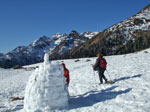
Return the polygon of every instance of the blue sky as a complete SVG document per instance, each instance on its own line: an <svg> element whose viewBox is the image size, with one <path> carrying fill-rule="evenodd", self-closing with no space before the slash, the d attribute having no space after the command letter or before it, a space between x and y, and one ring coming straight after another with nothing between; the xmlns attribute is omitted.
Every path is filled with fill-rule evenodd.
<svg viewBox="0 0 150 112"><path fill-rule="evenodd" d="M100 31L111 26L112 25L121 21L135 14L143 8L150 3L150 0L0 0L0 52L5 53L21 45L28 45L42 35L45 35L49 37L58 32L63 33L70 33L73 29L79 32L90 31Z"/></svg>

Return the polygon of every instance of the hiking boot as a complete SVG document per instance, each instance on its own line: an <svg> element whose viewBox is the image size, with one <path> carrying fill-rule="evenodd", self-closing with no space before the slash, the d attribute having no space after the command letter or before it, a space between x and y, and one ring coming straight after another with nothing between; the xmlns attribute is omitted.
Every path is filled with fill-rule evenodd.
<svg viewBox="0 0 150 112"><path fill-rule="evenodd" d="M99 83L99 85L102 85L104 83Z"/></svg>

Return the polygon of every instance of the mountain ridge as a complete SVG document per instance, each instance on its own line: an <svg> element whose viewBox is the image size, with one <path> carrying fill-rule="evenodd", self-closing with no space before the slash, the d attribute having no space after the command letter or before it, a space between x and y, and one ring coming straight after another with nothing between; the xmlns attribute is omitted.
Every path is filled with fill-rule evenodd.
<svg viewBox="0 0 150 112"><path fill-rule="evenodd" d="M15 65L25 65L37 63L43 61L43 57L45 52L49 52L50 54L50 59L52 60L59 59L74 58L93 57L99 51L100 51L105 55L109 55L124 54L138 51L150 47L150 5L149 3L146 7L141 10L136 14L116 24L115 24L108 28L100 32L88 32L88 31L81 33L76 32L78 31L72 30L72 32L68 34L63 34L57 33L54 35L50 37L44 36L44 35L39 38L28 45L30 46L20 46L9 52L3 56L0 57L0 67L9 68L13 67Z"/></svg>
<svg viewBox="0 0 150 112"><path fill-rule="evenodd" d="M51 56L58 56L66 52L76 46L78 46L82 43L83 43L91 38L92 35L96 35L98 33L96 32L84 32L80 34L76 31L73 30L70 34L63 34L57 33L54 35L50 37L48 37L44 35L40 37L36 40L31 43L27 46L19 46L11 51L0 57L0 67L6 68L10 68L16 65L22 65L20 66L42 62L43 60L43 59L45 52L50 52Z"/></svg>
<svg viewBox="0 0 150 112"><path fill-rule="evenodd" d="M0 52L0 56L3 56L5 54L1 53Z"/></svg>
<svg viewBox="0 0 150 112"><path fill-rule="evenodd" d="M86 42L78 47L74 48L60 57L60 59L63 58L76 58L91 57L95 56L98 51L104 52L102 53L105 55L109 55L124 54L138 51L150 47L150 5L148 5L136 14L131 17L111 26L111 27L108 28L104 30L95 36L90 40Z"/></svg>

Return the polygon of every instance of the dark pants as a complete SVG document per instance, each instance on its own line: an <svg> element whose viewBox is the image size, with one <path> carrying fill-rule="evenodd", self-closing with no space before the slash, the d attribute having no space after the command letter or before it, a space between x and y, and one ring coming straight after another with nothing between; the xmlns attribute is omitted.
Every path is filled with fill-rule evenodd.
<svg viewBox="0 0 150 112"><path fill-rule="evenodd" d="M104 75L105 70L100 70L98 71L99 75L100 83L103 83L103 79L104 79L106 83L107 81L107 80L105 76Z"/></svg>

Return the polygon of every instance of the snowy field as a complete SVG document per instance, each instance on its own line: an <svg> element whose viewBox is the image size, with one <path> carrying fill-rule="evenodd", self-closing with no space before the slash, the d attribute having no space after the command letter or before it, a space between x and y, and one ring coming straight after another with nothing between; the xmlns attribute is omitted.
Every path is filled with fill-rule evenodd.
<svg viewBox="0 0 150 112"><path fill-rule="evenodd" d="M95 63L96 58L89 58L79 59L81 61L75 62L75 59L69 60L64 60L67 67L70 71L70 81L69 90L70 96L69 107L63 110L55 110L55 112L113 112L150 112L150 49L147 49L148 53L144 53L144 51L137 53L129 54L125 55L111 56L105 57L108 64L107 69L109 73L105 72L105 76L109 79L114 79L115 83L111 85L107 84L99 85L99 78L97 73L92 71L91 64ZM23 101L21 100L15 101L11 101L11 97L24 97L25 88L27 83L30 76L34 70L28 71L23 70L25 69L12 70L14 69L0 69L0 112L10 112L23 111ZM92 60L87 62L87 59ZM38 64L31 66L36 66L40 64Z"/></svg>

